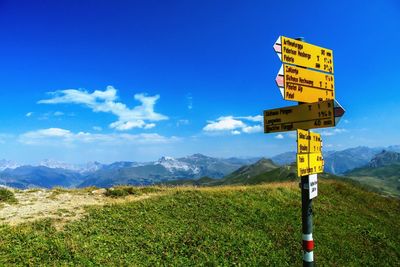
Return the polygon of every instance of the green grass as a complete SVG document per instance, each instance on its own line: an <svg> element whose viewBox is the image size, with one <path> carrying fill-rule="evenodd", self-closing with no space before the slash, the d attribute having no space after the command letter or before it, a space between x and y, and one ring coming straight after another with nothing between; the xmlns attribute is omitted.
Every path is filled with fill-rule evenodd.
<svg viewBox="0 0 400 267"><path fill-rule="evenodd" d="M381 193L387 195L400 197L400 164L398 163L377 167L376 168L370 167L357 168L347 173L348 178L355 180L374 188Z"/></svg>
<svg viewBox="0 0 400 267"><path fill-rule="evenodd" d="M0 188L0 203L14 204L18 202L16 198L15 197L14 193L12 191L5 188Z"/></svg>
<svg viewBox="0 0 400 267"><path fill-rule="evenodd" d="M117 187L110 188L106 190L105 194L106 196L115 198L124 197L129 195L133 195L138 196L145 194L158 193L163 191L164 190L160 187L151 186L145 187L124 186L115 186Z"/></svg>
<svg viewBox="0 0 400 267"><path fill-rule="evenodd" d="M91 266L95 265L132 266L228 266L236 265L247 266L301 266L301 210L300 195L297 182L287 182L267 185L205 188L161 188L162 195L141 201L88 208L88 215L81 220L71 223L62 231L56 231L49 219L14 227L0 226L0 265L70 265ZM318 266L400 266L400 204L398 199L386 198L344 182L321 180L319 186L319 197L314 201L315 223L314 237L316 243L315 256Z"/></svg>

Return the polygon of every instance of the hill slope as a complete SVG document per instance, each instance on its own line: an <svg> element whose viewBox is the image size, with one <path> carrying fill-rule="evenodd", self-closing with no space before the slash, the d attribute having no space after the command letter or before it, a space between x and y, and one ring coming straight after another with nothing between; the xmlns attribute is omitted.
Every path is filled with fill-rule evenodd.
<svg viewBox="0 0 400 267"><path fill-rule="evenodd" d="M241 178L243 179L259 175L261 174L272 170L278 168L278 167L272 160L268 159L261 159L255 163L250 165L246 165L233 172L224 178Z"/></svg>
<svg viewBox="0 0 400 267"><path fill-rule="evenodd" d="M51 188L55 186L69 187L73 187L82 182L82 176L78 173L73 171L62 169L54 169L43 166L33 167L35 166L23 166L13 169L7 169L0 173L0 184L4 184L13 187L23 189L31 187Z"/></svg>
<svg viewBox="0 0 400 267"><path fill-rule="evenodd" d="M342 174L346 172L355 168L361 167L367 164L376 154L380 152L381 148L358 147L354 147L340 151L324 151L325 171L332 174ZM273 157L272 158L273 161L280 165L286 165L291 164L296 161L296 152L285 152L287 153L280 154Z"/></svg>
<svg viewBox="0 0 400 267"><path fill-rule="evenodd" d="M254 164L245 166L221 179L214 179L207 177L203 177L199 179L189 179L170 181L162 184L175 186L179 185L206 186L236 185L254 185L266 183L277 182L295 181L298 180L296 166L295 164L279 167L270 160L268 159L262 159ZM334 175L326 173L319 174L319 177L328 178L340 178Z"/></svg>
<svg viewBox="0 0 400 267"><path fill-rule="evenodd" d="M140 165L142 166L124 166L117 168L104 168L96 172L90 174L86 176L84 182L78 187L98 186L96 187L110 187L121 184L130 185L148 185L156 183L165 182L182 179L197 179L204 176L216 178L220 178L236 170L245 164L254 163L255 159L238 159L236 158L224 159L208 157L200 154L194 154L194 155L177 159L170 157L163 157L156 162Z"/></svg>
<svg viewBox="0 0 400 267"><path fill-rule="evenodd" d="M295 168L294 166L289 166L277 167L271 160L267 160L263 159L253 165L245 166L222 179L212 182L207 185L213 186L224 185L253 185L280 181L281 182L288 181L292 181L296 179Z"/></svg>
<svg viewBox="0 0 400 267"><path fill-rule="evenodd" d="M301 266L301 228L300 195L297 182L252 186L223 187L211 188L162 188L162 192L158 197L136 202L131 202L88 208L88 214L81 220L70 223L61 231L55 230L49 220L12 227L6 225L0 226L0 265L97 265L182 266L205 265L280 266ZM315 221L316 261L319 266L400 266L400 229L398 224L400 217L398 200L382 197L376 194L364 191L350 184L342 182L320 180L319 196L314 202Z"/></svg>
<svg viewBox="0 0 400 267"><path fill-rule="evenodd" d="M400 196L400 153L382 151L383 152L374 157L368 165L361 168L358 168L346 173L346 176L361 183L374 187L378 191L387 195Z"/></svg>
<svg viewBox="0 0 400 267"><path fill-rule="evenodd" d="M399 164L400 166L400 153L389 151L383 150L382 152L376 155L375 156L370 162L369 165L369 167L376 168L390 165L395 164Z"/></svg>

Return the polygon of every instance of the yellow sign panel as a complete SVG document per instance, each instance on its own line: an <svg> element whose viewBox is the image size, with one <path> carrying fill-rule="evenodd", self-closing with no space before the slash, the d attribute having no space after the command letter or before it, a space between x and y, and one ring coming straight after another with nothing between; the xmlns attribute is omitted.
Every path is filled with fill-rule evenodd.
<svg viewBox="0 0 400 267"><path fill-rule="evenodd" d="M307 69L300 67L284 64L282 69L283 77L284 99L299 102L312 103L326 100L330 100L335 99L334 82L334 76L330 74L320 72ZM277 85L280 86L279 81Z"/></svg>
<svg viewBox="0 0 400 267"><path fill-rule="evenodd" d="M322 153L310 153L308 154L297 154L297 168L298 176L303 176L313 174L322 173L324 169L324 162L323 158Z"/></svg>
<svg viewBox="0 0 400 267"><path fill-rule="evenodd" d="M329 49L324 48L300 41L282 36L281 37L281 58L282 62L304 67L309 68L315 69L326 72L334 73L333 66L333 51Z"/></svg>
<svg viewBox="0 0 400 267"><path fill-rule="evenodd" d="M298 129L303 129L322 128L335 126L335 119L334 100L329 100L316 103L305 104L294 106L269 110L264 111L264 132L268 133L290 131Z"/></svg>
<svg viewBox="0 0 400 267"><path fill-rule="evenodd" d="M322 142L321 135L316 133L311 133L313 132L298 129L297 132L297 145L298 147L297 152L298 154L317 153L321 153L322 151Z"/></svg>

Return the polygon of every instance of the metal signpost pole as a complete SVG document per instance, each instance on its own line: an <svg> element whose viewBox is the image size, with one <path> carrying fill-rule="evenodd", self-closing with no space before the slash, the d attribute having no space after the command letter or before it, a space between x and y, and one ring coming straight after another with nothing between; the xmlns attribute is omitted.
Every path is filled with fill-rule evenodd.
<svg viewBox="0 0 400 267"><path fill-rule="evenodd" d="M301 187L302 209L302 235L303 257L303 267L314 267L314 254L313 256L314 243L312 233L313 228L312 219L312 199L310 198L309 187L309 175L301 176L301 181L300 185ZM295 39L303 42L305 41L305 37L300 37Z"/></svg>
<svg viewBox="0 0 400 267"><path fill-rule="evenodd" d="M309 176L301 176L301 186L302 208L302 223L303 255L303 266L308 267L314 267L314 254L313 256L314 243L312 233L313 228L312 221L312 199L310 199L309 190Z"/></svg>

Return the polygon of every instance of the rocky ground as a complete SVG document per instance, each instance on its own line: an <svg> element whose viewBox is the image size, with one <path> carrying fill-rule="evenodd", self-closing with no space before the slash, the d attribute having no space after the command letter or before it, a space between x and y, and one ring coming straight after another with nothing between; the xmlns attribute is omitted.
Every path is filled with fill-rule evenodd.
<svg viewBox="0 0 400 267"><path fill-rule="evenodd" d="M16 191L14 196L18 199L18 204L2 204L0 207L0 223L15 225L40 219L50 218L54 220L57 227L62 228L68 222L81 218L85 213L85 206L111 204L121 202L142 200L150 197L153 195L131 196L116 199L108 197L104 195L105 189L100 189L92 191L84 190L72 190L56 189L52 190L36 189L29 189L31 190Z"/></svg>

